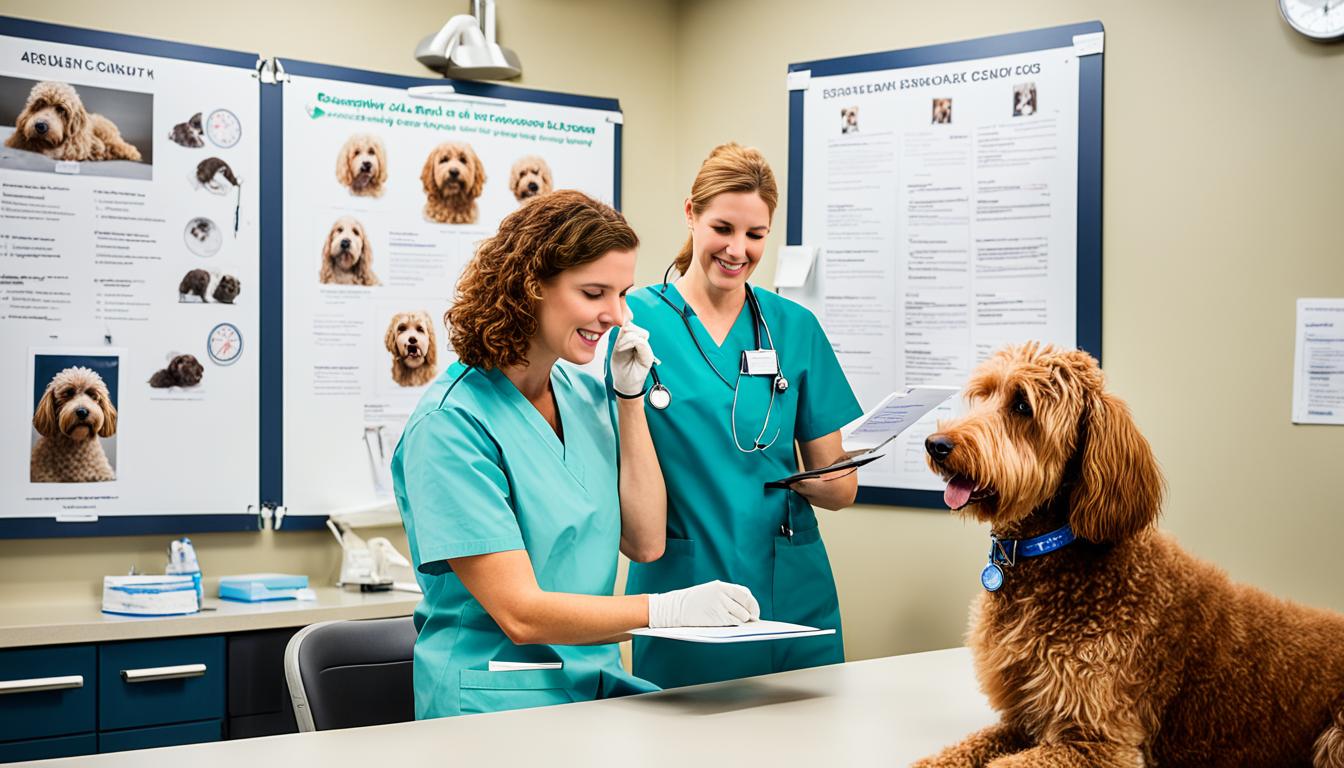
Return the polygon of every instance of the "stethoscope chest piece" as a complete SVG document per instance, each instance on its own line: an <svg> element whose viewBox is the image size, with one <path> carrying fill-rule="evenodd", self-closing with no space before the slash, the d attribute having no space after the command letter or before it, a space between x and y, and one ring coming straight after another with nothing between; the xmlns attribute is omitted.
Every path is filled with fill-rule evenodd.
<svg viewBox="0 0 1344 768"><path fill-rule="evenodd" d="M648 402L656 410L665 410L670 404L672 398L669 390L660 383L656 383L650 390L648 394Z"/></svg>

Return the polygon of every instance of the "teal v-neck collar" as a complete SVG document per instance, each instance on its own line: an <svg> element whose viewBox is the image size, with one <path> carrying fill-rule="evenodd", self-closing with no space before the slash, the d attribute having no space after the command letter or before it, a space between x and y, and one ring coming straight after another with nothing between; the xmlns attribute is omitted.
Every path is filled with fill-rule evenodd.
<svg viewBox="0 0 1344 768"><path fill-rule="evenodd" d="M569 389L564 375L557 364L552 366L549 379L560 423L569 437L563 441L537 409L497 367L484 372L504 399L508 402L523 421L527 423L581 486L584 480L584 474L581 451L569 449L580 437L578 433L582 429L577 417L570 409Z"/></svg>
<svg viewBox="0 0 1344 768"><path fill-rule="evenodd" d="M716 343L701 319L674 284L668 284L668 296L683 312L693 332L700 335L703 347L707 353L715 355L716 364L726 377L736 373L739 362L739 350L730 342L741 333L744 325L749 326L751 313L746 305L745 301L724 339L722 344ZM746 331L749 337L752 330L748 327Z"/></svg>

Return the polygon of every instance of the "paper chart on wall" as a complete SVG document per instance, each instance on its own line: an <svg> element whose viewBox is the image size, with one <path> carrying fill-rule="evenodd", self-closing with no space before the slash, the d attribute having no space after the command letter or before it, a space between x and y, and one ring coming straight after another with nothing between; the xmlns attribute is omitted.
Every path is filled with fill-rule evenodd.
<svg viewBox="0 0 1344 768"><path fill-rule="evenodd" d="M405 422L431 380L454 361L443 320L459 276L481 240L495 233L501 219L536 193L552 188L578 189L610 204L614 194L615 128L608 111L465 95L420 99L404 89L315 77L292 76L284 87L284 254L285 357L284 364L284 500L289 514L322 514L387 498L392 491L387 465Z"/></svg>
<svg viewBox="0 0 1344 768"><path fill-rule="evenodd" d="M1001 344L1032 339L1075 345L1079 71L1072 47L923 66L811 78L804 96L803 242L820 246L822 255L805 288L782 292L814 308L863 407L870 408L894 388L921 386L961 387L972 368ZM862 470L862 485L937 490L942 482L925 467L922 444L937 422L958 407L954 399L897 438L888 458Z"/></svg>
<svg viewBox="0 0 1344 768"><path fill-rule="evenodd" d="M258 428L258 85L251 69L0 35L0 358L11 373L0 384L0 516L85 521L110 516L164 514L242 514L256 501Z"/></svg>

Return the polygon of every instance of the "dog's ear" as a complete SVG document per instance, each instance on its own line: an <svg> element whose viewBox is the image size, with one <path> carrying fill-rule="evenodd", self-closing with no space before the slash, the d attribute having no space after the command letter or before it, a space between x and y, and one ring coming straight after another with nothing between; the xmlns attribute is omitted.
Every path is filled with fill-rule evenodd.
<svg viewBox="0 0 1344 768"><path fill-rule="evenodd" d="M397 355L396 342L397 333L396 328L398 321L399 315L394 315L389 324L385 333L385 346L387 350L395 356Z"/></svg>
<svg viewBox="0 0 1344 768"><path fill-rule="evenodd" d="M344 186L349 187L353 181L353 177L350 160L351 141L347 140L342 146L339 152L336 163L336 177L339 183Z"/></svg>
<svg viewBox="0 0 1344 768"><path fill-rule="evenodd" d="M540 164L541 173L544 184L544 192L550 192L553 188L552 173L548 164L543 160Z"/></svg>
<svg viewBox="0 0 1344 768"><path fill-rule="evenodd" d="M321 264L319 276L320 283L325 284L329 283L334 280L335 274L330 253L330 247L333 234L335 230L334 224L324 239L321 252Z"/></svg>
<svg viewBox="0 0 1344 768"><path fill-rule="evenodd" d="M426 159L421 172L420 177L424 191L429 199L433 199L438 197L438 191L434 181L434 173L435 161L440 151L437 149L432 150Z"/></svg>
<svg viewBox="0 0 1344 768"><path fill-rule="evenodd" d="M374 286L380 284L372 269L372 251L371 242L368 234L368 230L361 227L364 233L360 235L362 242L361 256L355 267L361 285Z"/></svg>
<svg viewBox="0 0 1344 768"><path fill-rule="evenodd" d="M110 399L110 397L106 390L100 387L98 394L99 404L103 411L103 419L102 424L98 432L99 436L106 438L114 436L116 432L117 416L117 412Z"/></svg>
<svg viewBox="0 0 1344 768"><path fill-rule="evenodd" d="M1163 477L1151 447L1136 426L1127 406L1118 398L1097 388L1087 399L1082 440L1079 479L1071 495L1070 525L1079 537L1096 542L1118 542L1133 536L1152 524L1159 514L1164 488Z"/></svg>
<svg viewBox="0 0 1344 768"><path fill-rule="evenodd" d="M383 143L378 139L374 139L372 145L376 157L377 157L379 168L379 173L376 181L380 184L387 182L388 172L386 153Z"/></svg>
<svg viewBox="0 0 1344 768"><path fill-rule="evenodd" d="M33 417L33 426L40 435L47 437L52 436L58 430L58 422L53 388L49 385L44 392Z"/></svg>
<svg viewBox="0 0 1344 768"><path fill-rule="evenodd" d="M473 149L469 148L468 153L472 166L473 172L473 183L469 190L468 197L472 199L480 198L486 179L485 169L480 159Z"/></svg>
<svg viewBox="0 0 1344 768"><path fill-rule="evenodd" d="M423 313L423 318L425 325L427 336L427 350L425 351L427 368L433 370L437 364L437 343L435 331L432 321L427 313Z"/></svg>

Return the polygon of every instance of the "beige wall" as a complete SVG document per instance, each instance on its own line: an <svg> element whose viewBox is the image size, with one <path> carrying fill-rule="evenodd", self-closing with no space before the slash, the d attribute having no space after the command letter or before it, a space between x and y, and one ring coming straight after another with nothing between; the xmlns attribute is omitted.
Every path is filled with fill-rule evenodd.
<svg viewBox="0 0 1344 768"><path fill-rule="evenodd" d="M943 3L771 0L686 2L679 6L677 185L684 189L711 146L727 138L758 145L786 176L787 116L784 76L790 62L917 46L1096 19L1105 25L1103 357L1112 387L1128 400L1163 464L1171 489L1163 523L1192 550L1223 565L1235 577L1309 603L1344 610L1344 592L1329 571L1344 537L1344 428L1290 425L1294 299L1300 296L1344 296L1344 262L1337 228L1343 199L1344 45L1314 46L1288 29L1269 0L1020 1ZM859 658L956 644L987 548L987 531L939 512L860 507L823 517L840 590L849 658Z"/></svg>
<svg viewBox="0 0 1344 768"><path fill-rule="evenodd" d="M519 51L526 71L521 85L618 97L626 111L625 209L645 241L638 277L655 280L681 240L678 206L700 161L713 145L729 138L760 146L786 177L787 117L783 75L789 62L908 47L1094 19L1106 25L1104 351L1112 387L1127 398L1166 469L1171 493L1163 524L1197 553L1221 563L1233 576L1298 600L1344 610L1344 592L1329 572L1344 531L1344 429L1289 424L1294 298L1344 295L1344 265L1337 234L1343 179L1344 46L1313 46L1287 29L1268 0L964 2L955 5L902 2L763 0L658 2L502 0L501 41ZM861 507L821 515L841 592L848 656L861 658L958 644L988 544L983 528L933 511ZM78 1L36 6L2 0L0 13L405 74L420 74L409 50L449 12L441 3L407 2L369 7L347 0L317 4L237 2L231 15L202 25L194 7L162 2L115 5ZM165 537L0 542L0 584L25 583L43 594L92 596L100 575L159 564ZM197 536L207 571L284 570L333 575L337 554L326 533ZM772 245L781 244L785 210L780 210ZM768 284L769 262L758 280Z"/></svg>

